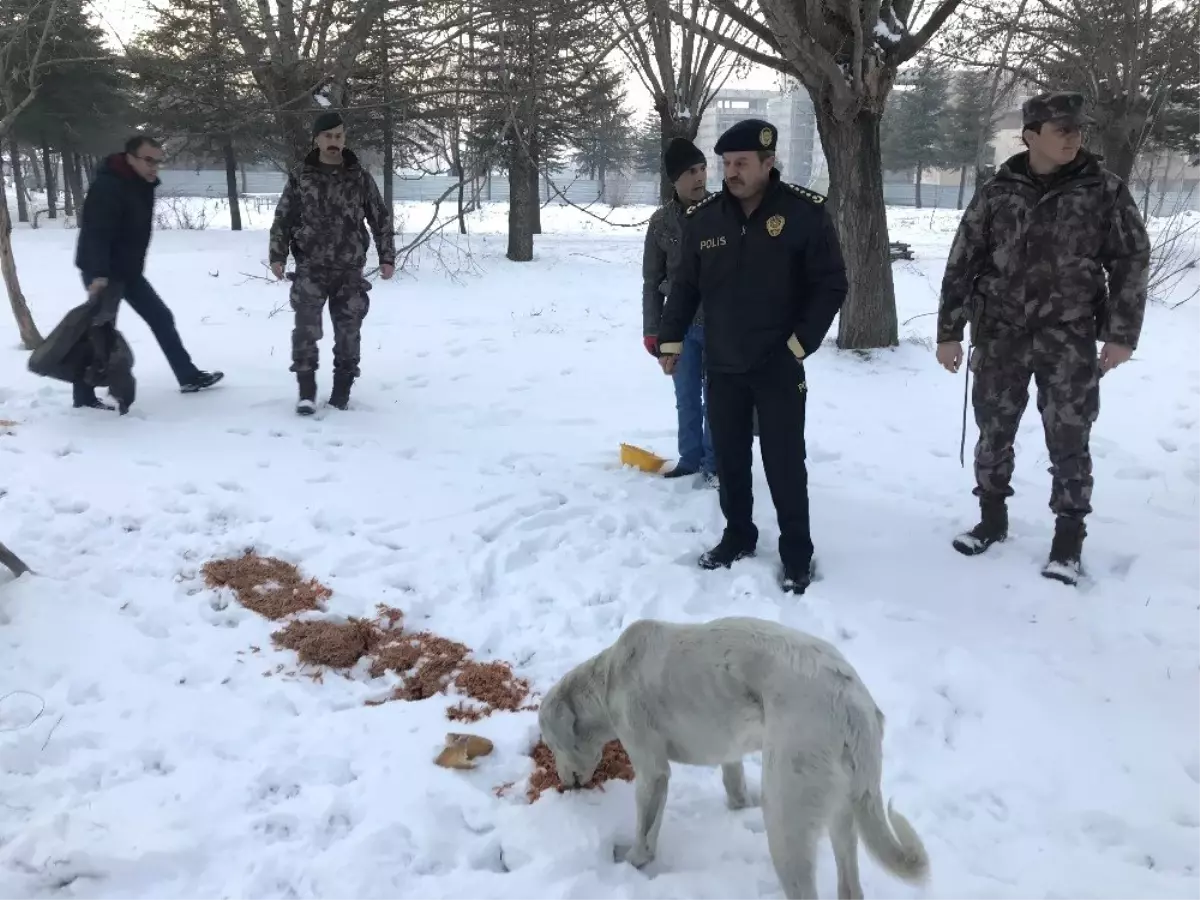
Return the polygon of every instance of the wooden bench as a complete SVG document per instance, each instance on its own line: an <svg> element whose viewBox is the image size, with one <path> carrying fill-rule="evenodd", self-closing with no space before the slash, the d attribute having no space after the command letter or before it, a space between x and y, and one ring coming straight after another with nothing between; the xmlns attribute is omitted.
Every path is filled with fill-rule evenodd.
<svg viewBox="0 0 1200 900"><path fill-rule="evenodd" d="M914 256L908 243L898 242L890 242L889 249L890 260L893 262L899 259L909 260L913 260Z"/></svg>

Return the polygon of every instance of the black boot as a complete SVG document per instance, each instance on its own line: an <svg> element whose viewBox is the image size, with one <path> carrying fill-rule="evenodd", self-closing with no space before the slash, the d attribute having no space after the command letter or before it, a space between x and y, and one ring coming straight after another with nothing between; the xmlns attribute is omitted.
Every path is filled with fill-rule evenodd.
<svg viewBox="0 0 1200 900"><path fill-rule="evenodd" d="M354 379L352 375L338 373L334 374L333 387L329 400L329 405L341 410L345 410L348 405L351 389Z"/></svg>
<svg viewBox="0 0 1200 900"><path fill-rule="evenodd" d="M1006 540L1008 531L1008 516L1006 502L1002 499L987 497L980 500L981 516L980 522L969 531L956 536L953 541L954 548L960 553L970 556L982 554L994 544Z"/></svg>
<svg viewBox="0 0 1200 900"><path fill-rule="evenodd" d="M780 586L783 591L799 595L804 594L814 579L815 573L815 560L811 559L802 565L790 564L784 564L781 575Z"/></svg>
<svg viewBox="0 0 1200 900"><path fill-rule="evenodd" d="M316 410L316 394L317 390L315 372L297 372L297 378L299 389L299 398L296 408L297 414L304 416L312 415Z"/></svg>
<svg viewBox="0 0 1200 900"><path fill-rule="evenodd" d="M1081 571L1081 552L1086 530L1083 520L1059 517L1056 521L1055 531L1048 560L1041 573L1044 577L1074 586L1078 581Z"/></svg>
<svg viewBox="0 0 1200 900"><path fill-rule="evenodd" d="M81 382L73 385L73 408L86 408L113 411L115 407L105 403L97 398L94 387Z"/></svg>
<svg viewBox="0 0 1200 900"><path fill-rule="evenodd" d="M731 567L733 563L741 559L755 556L757 549L753 546L749 546L728 536L724 536L718 545L702 554L698 560L698 564L701 568L709 570Z"/></svg>

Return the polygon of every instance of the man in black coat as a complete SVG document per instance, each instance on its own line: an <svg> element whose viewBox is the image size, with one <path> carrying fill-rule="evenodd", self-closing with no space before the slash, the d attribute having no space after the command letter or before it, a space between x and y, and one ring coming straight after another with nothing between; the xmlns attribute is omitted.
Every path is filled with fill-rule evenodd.
<svg viewBox="0 0 1200 900"><path fill-rule="evenodd" d="M155 189L160 184L157 174L164 155L161 144L150 137L138 135L127 140L124 152L109 156L99 168L83 202L75 263L91 296L98 294L112 281L124 284L124 299L150 328L166 357L184 393L191 393L213 386L223 378L223 372L204 372L195 366L177 331L172 313L144 276L145 260L151 237ZM111 408L96 398L94 390L78 382L75 386L74 406L78 407Z"/></svg>
<svg viewBox="0 0 1200 900"><path fill-rule="evenodd" d="M839 243L822 195L782 182L774 166L777 130L767 122L750 118L734 125L720 137L713 151L723 158L724 188L686 210L679 260L671 275L671 288L658 332L661 365L668 374L675 370L685 333L698 307L704 308L710 420L719 479L720 504L727 523L721 541L699 558L702 568L725 567L756 552L758 533L752 518L752 470L753 416L757 409L763 464L780 525L781 588L803 594L813 575L804 432L807 385L803 360L818 350L846 296L847 278Z"/></svg>

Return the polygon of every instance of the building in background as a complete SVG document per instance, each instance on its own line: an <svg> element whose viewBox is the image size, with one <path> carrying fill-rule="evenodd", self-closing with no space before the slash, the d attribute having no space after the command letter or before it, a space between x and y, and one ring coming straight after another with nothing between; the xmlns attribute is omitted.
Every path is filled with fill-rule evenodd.
<svg viewBox="0 0 1200 900"><path fill-rule="evenodd" d="M713 150L720 135L738 121L748 118L766 119L778 129L777 166L785 180L811 187L823 177L824 162L812 104L806 90L790 81L785 91L733 89L718 92L704 114L699 125L696 143L708 160L710 189L719 189L722 179L722 167Z"/></svg>

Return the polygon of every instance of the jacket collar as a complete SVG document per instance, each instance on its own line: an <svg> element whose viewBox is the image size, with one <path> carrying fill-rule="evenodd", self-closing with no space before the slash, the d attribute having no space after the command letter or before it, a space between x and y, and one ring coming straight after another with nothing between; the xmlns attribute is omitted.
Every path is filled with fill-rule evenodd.
<svg viewBox="0 0 1200 900"><path fill-rule="evenodd" d="M318 149L314 147L305 157L304 162L305 167L319 170L322 166L320 159L320 153ZM348 170L359 168L359 161L355 153L348 148L343 150L342 156L344 168Z"/></svg>
<svg viewBox="0 0 1200 900"><path fill-rule="evenodd" d="M1099 158L1087 150L1081 149L1074 160L1048 176L1036 176L1030 168L1027 150L1014 155L1004 162L996 172L997 179L1019 182L1045 188L1060 187L1074 181L1094 178L1100 175L1101 169Z"/></svg>
<svg viewBox="0 0 1200 900"><path fill-rule="evenodd" d="M109 155L100 166L101 171L107 171L119 178L150 187L158 187L161 182L158 177L152 182L148 182L135 171L129 163L125 153L121 152Z"/></svg>

